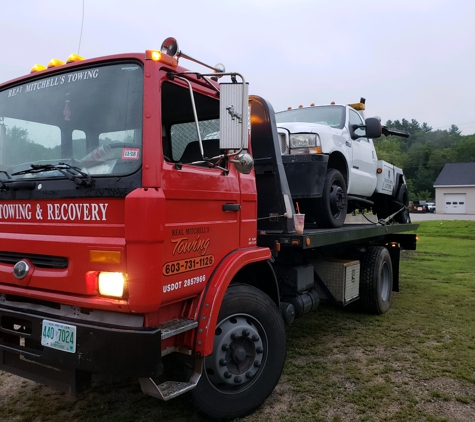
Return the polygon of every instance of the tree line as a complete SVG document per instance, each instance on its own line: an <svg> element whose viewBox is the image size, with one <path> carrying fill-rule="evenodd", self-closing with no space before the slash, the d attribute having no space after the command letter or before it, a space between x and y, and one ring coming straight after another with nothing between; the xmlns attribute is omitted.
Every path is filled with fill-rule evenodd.
<svg viewBox="0 0 475 422"><path fill-rule="evenodd" d="M410 135L408 139L394 136L382 137L374 140L375 147L379 159L387 161L403 169L407 181L410 200L427 200L435 198L435 192L433 185L440 172L446 163L461 162L475 162L475 135L464 136L456 125L452 125L448 130L434 130L425 123L420 124L416 119L409 120L403 119L394 121L388 120L385 125L389 128L393 128L407 131Z"/></svg>

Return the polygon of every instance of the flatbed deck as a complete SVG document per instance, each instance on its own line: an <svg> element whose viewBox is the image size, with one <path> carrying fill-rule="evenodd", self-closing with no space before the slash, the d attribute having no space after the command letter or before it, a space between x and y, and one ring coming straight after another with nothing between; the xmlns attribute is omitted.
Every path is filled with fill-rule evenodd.
<svg viewBox="0 0 475 422"><path fill-rule="evenodd" d="M282 247L292 247L302 249L311 249L325 246L357 243L362 241L369 242L377 242L383 240L392 241L400 243L403 248L411 250L415 249L415 235L407 232L414 232L420 226L416 224L397 224L389 225L367 224L346 224L340 228L323 229L315 228L304 229L303 234L289 233L274 233L262 231L258 233L257 241L258 245L273 248L277 242Z"/></svg>

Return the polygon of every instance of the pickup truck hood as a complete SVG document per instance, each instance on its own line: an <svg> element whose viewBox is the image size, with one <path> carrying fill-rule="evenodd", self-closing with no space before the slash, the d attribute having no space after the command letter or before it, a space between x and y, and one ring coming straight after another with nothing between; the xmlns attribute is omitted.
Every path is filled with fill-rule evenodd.
<svg viewBox="0 0 475 422"><path fill-rule="evenodd" d="M341 129L333 128L329 126L315 123L297 122L286 122L282 123L278 123L276 127L286 129L291 133L330 133L337 134L341 133Z"/></svg>

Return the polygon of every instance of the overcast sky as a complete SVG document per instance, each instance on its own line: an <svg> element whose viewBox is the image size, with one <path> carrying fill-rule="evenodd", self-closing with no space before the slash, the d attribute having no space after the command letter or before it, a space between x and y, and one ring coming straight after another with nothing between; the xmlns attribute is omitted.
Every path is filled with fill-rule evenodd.
<svg viewBox="0 0 475 422"><path fill-rule="evenodd" d="M190 0L1 0L2 21L0 25L1 54L0 81L4 82L28 73L35 63L46 64L54 57L64 61L71 53L78 53L85 58L159 48L166 37L173 36L178 40L180 49L188 55L212 65L222 61L227 71L241 72L250 85L250 93L262 96L271 102L276 111L300 105L358 102L361 96L366 98L367 116L378 115L382 120L415 119L421 124L425 122L434 129L447 129L455 123L464 135L475 134L475 2L467 0ZM197 66L182 58L179 64L196 70Z"/></svg>

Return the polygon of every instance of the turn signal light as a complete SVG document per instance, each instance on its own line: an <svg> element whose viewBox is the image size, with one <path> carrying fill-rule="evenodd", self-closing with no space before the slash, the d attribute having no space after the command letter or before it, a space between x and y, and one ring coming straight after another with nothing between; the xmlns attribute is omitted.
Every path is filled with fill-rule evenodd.
<svg viewBox="0 0 475 422"><path fill-rule="evenodd" d="M108 251L94 250L90 250L89 255L91 263L96 263L117 264L121 264L121 251Z"/></svg>
<svg viewBox="0 0 475 422"><path fill-rule="evenodd" d="M146 50L145 55L145 59L150 60L157 61L173 67L177 67L178 66L178 62L175 58L161 52L162 51L154 50Z"/></svg>

